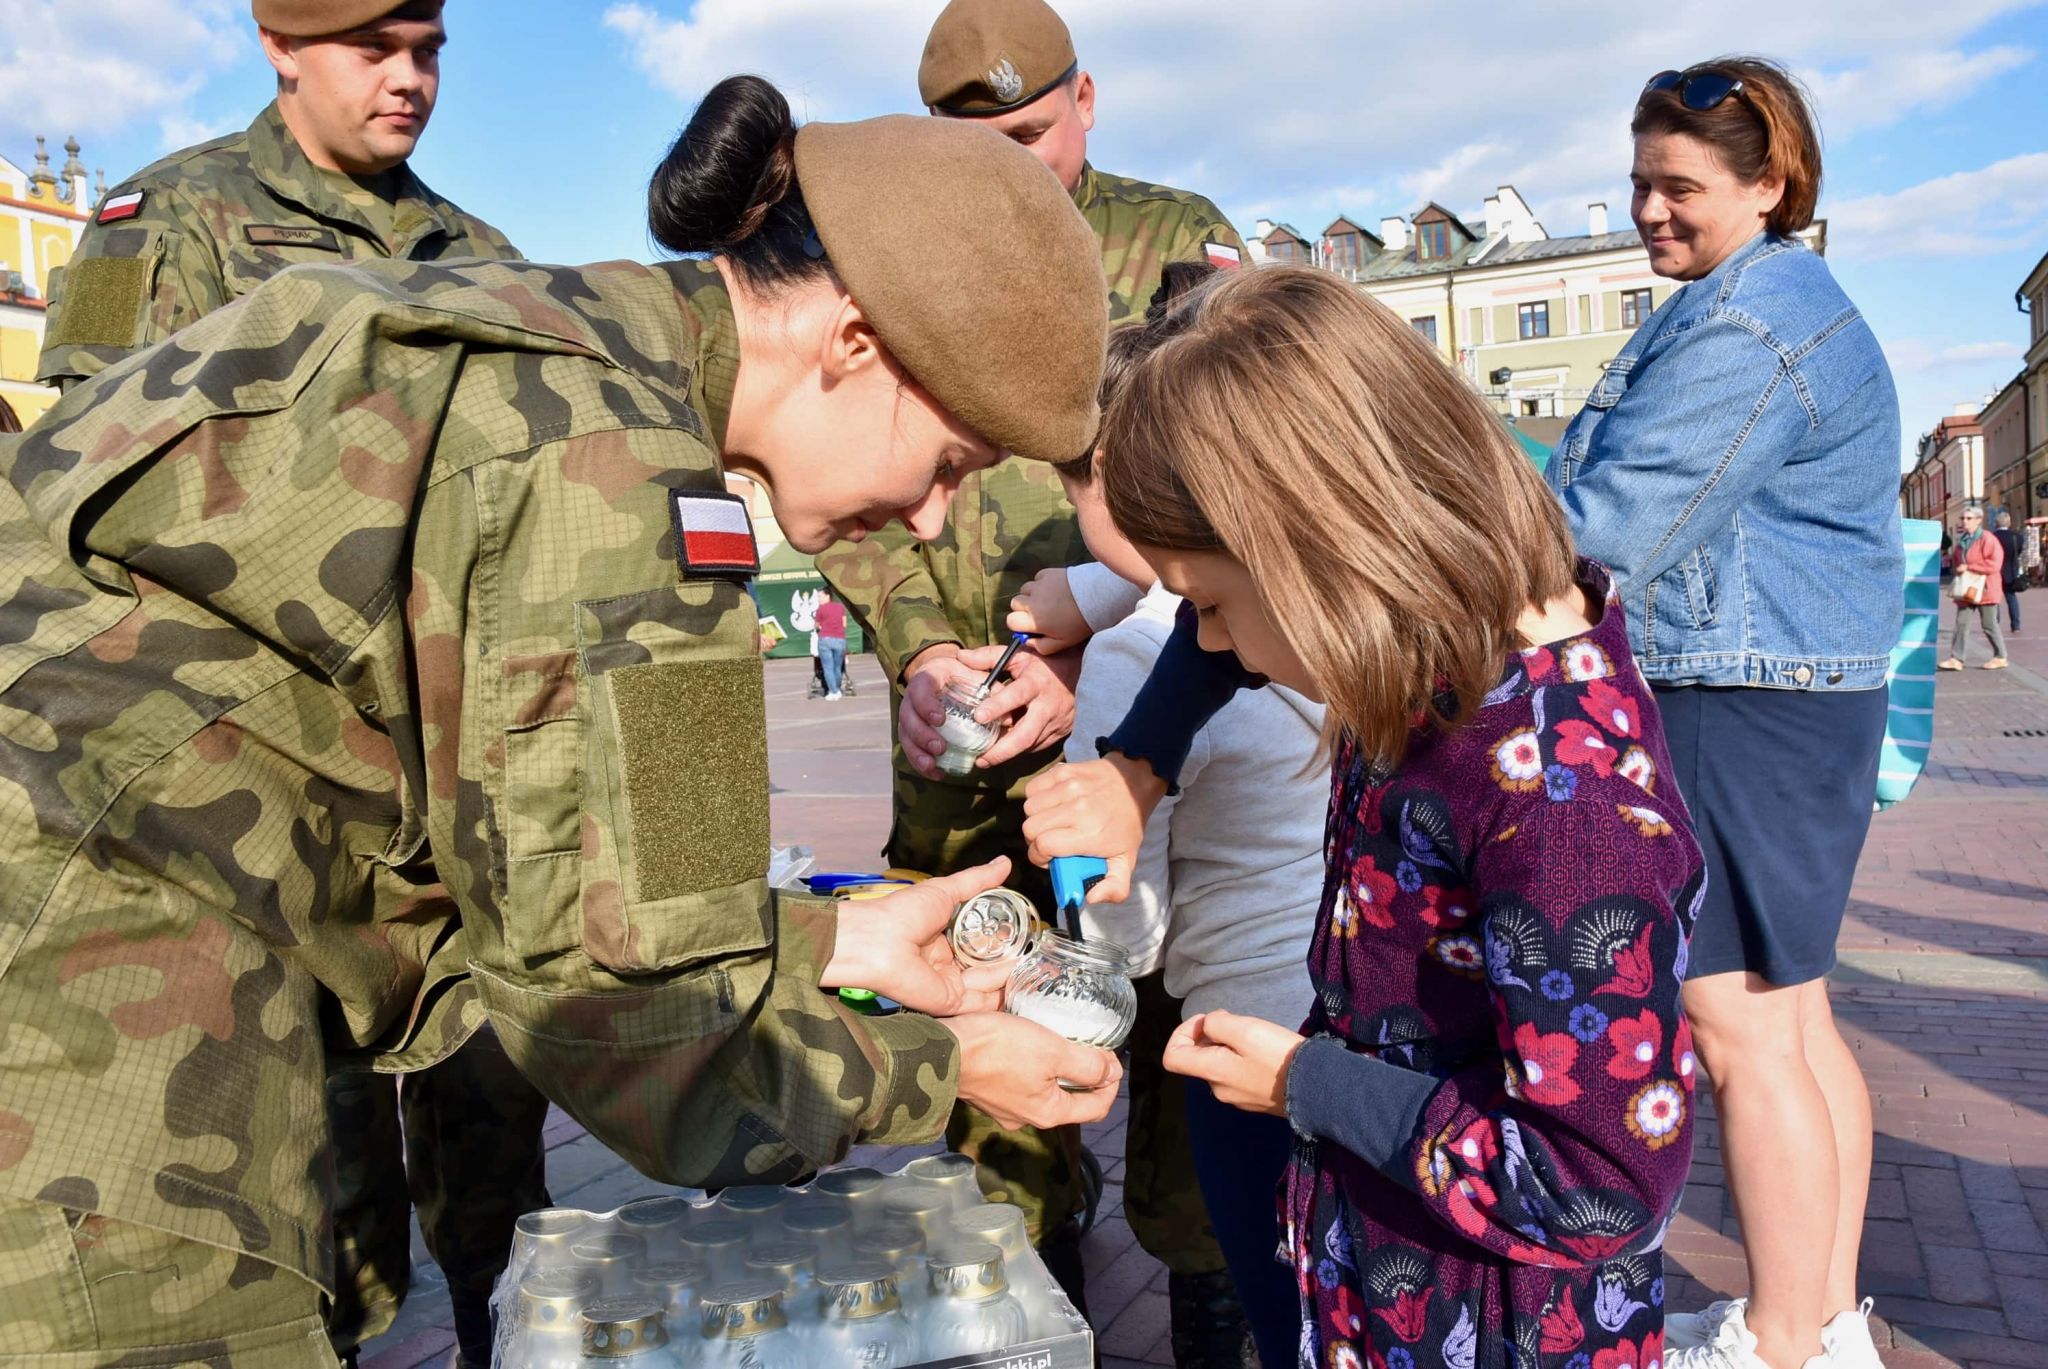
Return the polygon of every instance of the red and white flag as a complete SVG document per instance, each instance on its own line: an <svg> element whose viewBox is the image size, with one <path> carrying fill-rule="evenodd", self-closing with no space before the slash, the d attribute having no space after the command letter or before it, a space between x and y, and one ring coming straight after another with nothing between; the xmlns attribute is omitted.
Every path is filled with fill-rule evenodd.
<svg viewBox="0 0 2048 1369"><path fill-rule="evenodd" d="M1238 250L1226 244L1208 240L1204 245L1205 260L1211 265L1219 269L1227 270L1238 269L1241 265L1241 258Z"/></svg>
<svg viewBox="0 0 2048 1369"><path fill-rule="evenodd" d="M96 217L96 222L103 224L118 222L135 217L141 210L146 192L140 190L108 198L104 201Z"/></svg>
<svg viewBox="0 0 2048 1369"><path fill-rule="evenodd" d="M672 490L672 523L676 537L678 563L685 578L750 578L760 571L748 503L738 496L721 492Z"/></svg>

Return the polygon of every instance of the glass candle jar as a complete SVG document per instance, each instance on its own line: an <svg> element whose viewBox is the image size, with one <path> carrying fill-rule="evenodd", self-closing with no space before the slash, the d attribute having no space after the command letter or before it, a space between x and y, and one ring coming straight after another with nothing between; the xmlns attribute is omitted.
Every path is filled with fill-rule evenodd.
<svg viewBox="0 0 2048 1369"><path fill-rule="evenodd" d="M674 1254L681 1231L693 1217L694 1209L685 1198L669 1195L639 1199L620 1207L613 1216L619 1232L640 1236L651 1255L661 1258Z"/></svg>
<svg viewBox="0 0 2048 1369"><path fill-rule="evenodd" d="M928 1359L998 1352L1023 1342L1029 1333L1025 1310L1009 1292L1001 1253L994 1245L962 1241L929 1258L929 1300L919 1315L920 1352Z"/></svg>
<svg viewBox="0 0 2048 1369"><path fill-rule="evenodd" d="M666 1323L675 1342L686 1342L695 1325L700 1297L711 1280L707 1268L695 1260L677 1260L652 1263L633 1271L632 1280L637 1295L657 1299L663 1304Z"/></svg>
<svg viewBox="0 0 2048 1369"><path fill-rule="evenodd" d="M507 1347L506 1361L533 1369L569 1369L582 1361L581 1316L584 1306L599 1296L599 1281L595 1274L583 1269L557 1268L529 1274L518 1283L512 1314L513 1325Z"/></svg>
<svg viewBox="0 0 2048 1369"><path fill-rule="evenodd" d="M926 1282L923 1260L925 1245L922 1231L907 1219L882 1222L854 1242L854 1259L880 1259L891 1269L906 1310L924 1301Z"/></svg>
<svg viewBox="0 0 2048 1369"><path fill-rule="evenodd" d="M551 1208L527 1213L517 1218L511 1258L511 1266L530 1272L543 1269L573 1266L575 1262L568 1251L574 1242L599 1233L590 1214L578 1209Z"/></svg>
<svg viewBox="0 0 2048 1369"><path fill-rule="evenodd" d="M739 1219L717 1218L698 1221L685 1228L680 1237L683 1257L704 1263L714 1281L740 1279L744 1275L743 1260L751 1244L749 1227Z"/></svg>
<svg viewBox="0 0 2048 1369"><path fill-rule="evenodd" d="M819 1277L821 1324L812 1332L813 1359L819 1363L858 1369L894 1369L917 1361L914 1330L904 1313L891 1266L878 1259L864 1259L820 1270Z"/></svg>
<svg viewBox="0 0 2048 1369"><path fill-rule="evenodd" d="M823 1172L810 1184L809 1193L846 1204L857 1232L864 1232L883 1216L882 1201L887 1180L883 1174L872 1168L855 1166Z"/></svg>
<svg viewBox="0 0 2048 1369"><path fill-rule="evenodd" d="M1038 1265L1030 1249L1026 1219L1022 1209L1010 1203L979 1204L954 1215L952 1225L959 1239L994 1244L1003 1254L1005 1275L1012 1294L1025 1309L1033 1339L1055 1335L1078 1328L1078 1318L1066 1309L1065 1300Z"/></svg>
<svg viewBox="0 0 2048 1369"><path fill-rule="evenodd" d="M772 1279L782 1288L785 1308L797 1306L800 1299L808 1295L813 1285L815 1268L818 1262L814 1247L801 1241L791 1239L767 1242L756 1246L744 1263L748 1279Z"/></svg>
<svg viewBox="0 0 2048 1369"><path fill-rule="evenodd" d="M993 745L1001 730L999 726L975 721L973 712L988 696L988 691L975 684L964 681L955 681L944 688L942 699L944 717L937 731L948 746L936 761L936 766L944 774L964 776L974 773L975 761Z"/></svg>
<svg viewBox="0 0 2048 1369"><path fill-rule="evenodd" d="M606 1297L628 1296L632 1291L631 1270L646 1262L646 1244L639 1236L619 1232L581 1238L570 1246L570 1253L577 1265L597 1274Z"/></svg>
<svg viewBox="0 0 2048 1369"><path fill-rule="evenodd" d="M995 888L963 902L949 923L948 938L956 959L963 965L995 964L1023 956L1038 925L1037 911L1026 896L1007 888Z"/></svg>
<svg viewBox="0 0 2048 1369"><path fill-rule="evenodd" d="M1121 946L1099 938L1077 940L1050 928L1040 935L1011 974L1006 995L1005 1010L1036 1022L1077 1043L1111 1049L1121 1046L1134 1024L1137 1008L1136 992L1129 973L1129 953Z"/></svg>
<svg viewBox="0 0 2048 1369"><path fill-rule="evenodd" d="M884 1208L890 1219L907 1221L915 1225L928 1248L935 1246L949 1234L947 1220L955 1206L951 1197L944 1189L932 1184L915 1181L898 1180L885 1191Z"/></svg>
<svg viewBox="0 0 2048 1369"><path fill-rule="evenodd" d="M701 1305L702 1344L698 1361L708 1369L803 1369L807 1358L802 1343L790 1330L779 1290L772 1281L748 1280L717 1287L705 1295Z"/></svg>
<svg viewBox="0 0 2048 1369"><path fill-rule="evenodd" d="M956 1212L981 1204L984 1200L977 1179L975 1162L967 1156L952 1152L941 1152L914 1159L905 1166L903 1174L907 1180L934 1185L947 1195Z"/></svg>

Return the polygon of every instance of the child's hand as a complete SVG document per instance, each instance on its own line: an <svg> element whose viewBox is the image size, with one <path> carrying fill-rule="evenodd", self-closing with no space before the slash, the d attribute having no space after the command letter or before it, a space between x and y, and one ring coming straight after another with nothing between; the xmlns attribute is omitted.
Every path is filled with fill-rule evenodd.
<svg viewBox="0 0 2048 1369"><path fill-rule="evenodd" d="M1102 760L1054 766L1032 779L1026 789L1024 834L1033 863L1044 866L1057 856L1094 855L1108 862L1108 874L1088 892L1088 903L1118 903L1128 897L1132 872L1148 818L1165 793L1165 785L1147 763L1114 754Z"/></svg>
<svg viewBox="0 0 2048 1369"><path fill-rule="evenodd" d="M1079 645L1092 635L1092 629L1081 612L1071 590L1067 568L1049 568L1040 571L1012 600L1005 626L1011 631L1029 633L1037 637L1032 646L1043 655L1054 655Z"/></svg>
<svg viewBox="0 0 2048 1369"><path fill-rule="evenodd" d="M989 724L1010 717L1006 729L976 764L981 770L1000 765L1014 757L1061 743L1071 731L1075 716L1074 690L1080 669L1080 656L1071 653L1047 660L1034 642L1012 654L1007 670L1008 679L997 686L975 711L976 720ZM977 673L977 680L994 666L1008 646L1004 644L962 651L957 662Z"/></svg>
<svg viewBox="0 0 2048 1369"><path fill-rule="evenodd" d="M1219 1101L1244 1110L1280 1116L1287 1114L1287 1074L1292 1055L1305 1041L1298 1033L1256 1017L1219 1011L1195 1015L1177 1027L1163 1055L1165 1069L1206 1081Z"/></svg>

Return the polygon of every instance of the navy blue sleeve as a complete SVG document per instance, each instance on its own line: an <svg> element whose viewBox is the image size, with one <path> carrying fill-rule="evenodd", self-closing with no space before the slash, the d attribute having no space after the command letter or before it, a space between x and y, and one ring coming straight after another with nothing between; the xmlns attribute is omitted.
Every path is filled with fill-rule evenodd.
<svg viewBox="0 0 2048 1369"><path fill-rule="evenodd" d="M1178 777L1197 734L1241 689L1263 687L1267 678L1245 668L1232 651L1210 652L1201 648L1197 639L1198 617L1192 605L1181 603L1173 630L1125 717L1110 736L1096 739L1098 754L1117 752L1130 759L1147 761L1173 794L1179 793Z"/></svg>
<svg viewBox="0 0 2048 1369"><path fill-rule="evenodd" d="M1313 1037L1296 1050L1288 1069L1286 1104L1290 1125L1302 1136L1333 1142L1377 1168L1396 1169L1390 1162L1405 1155L1424 1109L1440 1082L1434 1076L1406 1069L1367 1055L1351 1053L1337 1037Z"/></svg>

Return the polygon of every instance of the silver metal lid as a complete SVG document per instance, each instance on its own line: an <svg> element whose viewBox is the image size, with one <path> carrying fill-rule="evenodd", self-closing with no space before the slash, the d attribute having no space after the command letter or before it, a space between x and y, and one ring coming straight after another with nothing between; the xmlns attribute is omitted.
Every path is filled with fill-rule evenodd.
<svg viewBox="0 0 2048 1369"><path fill-rule="evenodd" d="M893 1220L880 1223L854 1241L855 1256L876 1256L898 1264L922 1254L926 1244L923 1231L915 1222Z"/></svg>
<svg viewBox="0 0 2048 1369"><path fill-rule="evenodd" d="M716 1206L735 1213L753 1213L773 1210L785 1204L789 1196L788 1190L775 1185L743 1185L726 1188L716 1200Z"/></svg>
<svg viewBox="0 0 2048 1369"><path fill-rule="evenodd" d="M577 1268L558 1268L525 1275L518 1285L514 1316L517 1325L539 1333L572 1336L579 1334L578 1314L585 1303L597 1295L601 1283L593 1271Z"/></svg>
<svg viewBox="0 0 2048 1369"><path fill-rule="evenodd" d="M928 1258L930 1289L934 1296L964 1300L985 1299L1007 1291L1008 1285L1001 1252L995 1245L985 1242L959 1241L933 1253Z"/></svg>
<svg viewBox="0 0 2048 1369"><path fill-rule="evenodd" d="M669 1340L660 1302L644 1297L620 1297L599 1300L588 1304L583 1310L582 1346L585 1357L592 1359L627 1359L665 1346Z"/></svg>
<svg viewBox="0 0 2048 1369"><path fill-rule="evenodd" d="M614 1215L614 1220L629 1233L659 1235L679 1228L691 1219L694 1209L688 1200L675 1196L653 1196L631 1202L619 1208Z"/></svg>
<svg viewBox="0 0 2048 1369"><path fill-rule="evenodd" d="M1000 887L975 896L957 908L948 926L948 940L958 959L967 964L990 964L1014 959L1022 955L1038 926L1037 912L1028 898L1013 890Z"/></svg>
<svg viewBox="0 0 2048 1369"><path fill-rule="evenodd" d="M902 1307L892 1265L877 1258L859 1258L822 1267L818 1275L821 1308L827 1318L858 1320L887 1314Z"/></svg>
<svg viewBox="0 0 2048 1369"><path fill-rule="evenodd" d="M675 1260L650 1264L632 1271L632 1281L638 1288L672 1299L685 1292L701 1290L710 1280L709 1267L699 1260Z"/></svg>
<svg viewBox="0 0 2048 1369"><path fill-rule="evenodd" d="M570 1255L578 1261L599 1268L613 1268L645 1258L646 1242L639 1236L627 1233L603 1233L587 1236L573 1242L570 1247Z"/></svg>
<svg viewBox="0 0 2048 1369"><path fill-rule="evenodd" d="M882 1188L887 1178L879 1171L865 1167L849 1167L820 1173L810 1187L815 1192L842 1199L856 1199L874 1193Z"/></svg>
<svg viewBox="0 0 2048 1369"><path fill-rule="evenodd" d="M696 1222L681 1233L680 1240L686 1250L720 1251L744 1247L749 1230L743 1222L728 1217Z"/></svg>
<svg viewBox="0 0 2048 1369"><path fill-rule="evenodd" d="M790 1281L811 1267L815 1259L815 1253L810 1245L794 1240L776 1240L758 1245L746 1258L744 1264L750 1275L767 1275L783 1281Z"/></svg>
<svg viewBox="0 0 2048 1369"><path fill-rule="evenodd" d="M706 1339L745 1339L782 1329L788 1324L782 1306L782 1287L771 1279L751 1278L718 1286L705 1293L700 1304L702 1331Z"/></svg>
<svg viewBox="0 0 2048 1369"><path fill-rule="evenodd" d="M592 1225L593 1219L590 1213L578 1209L548 1208L520 1215L515 1224L516 1237L529 1243L537 1249L565 1249L576 1236Z"/></svg>

